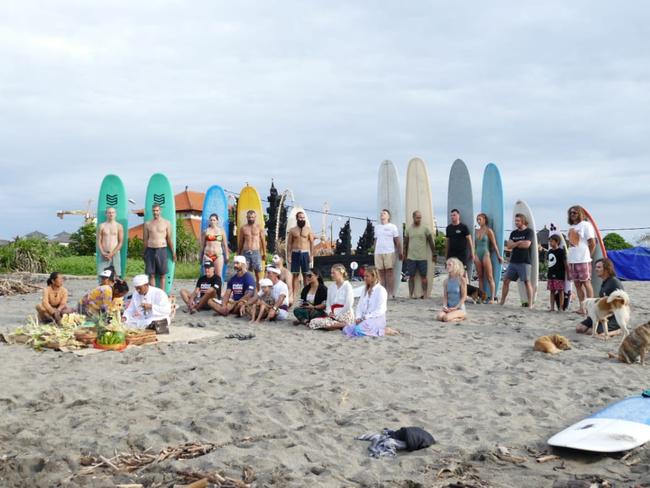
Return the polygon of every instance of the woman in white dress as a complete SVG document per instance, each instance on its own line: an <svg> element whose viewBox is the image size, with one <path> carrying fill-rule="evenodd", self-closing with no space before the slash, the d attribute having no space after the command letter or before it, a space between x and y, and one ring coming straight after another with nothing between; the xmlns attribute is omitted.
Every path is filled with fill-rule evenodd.
<svg viewBox="0 0 650 488"><path fill-rule="evenodd" d="M345 267L341 264L335 264L331 269L331 276L334 281L328 288L327 299L325 311L327 315L326 317L316 318L312 319L308 325L312 329L339 330L355 322L355 318L353 310L354 298L352 286L347 280L348 276Z"/></svg>

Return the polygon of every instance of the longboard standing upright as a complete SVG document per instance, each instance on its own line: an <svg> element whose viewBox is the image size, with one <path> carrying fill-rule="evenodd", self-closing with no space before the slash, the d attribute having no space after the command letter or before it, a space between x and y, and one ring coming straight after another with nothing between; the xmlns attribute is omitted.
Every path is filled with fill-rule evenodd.
<svg viewBox="0 0 650 488"><path fill-rule="evenodd" d="M209 225L209 219L211 214L217 214L219 219L219 226L224 229L226 236L226 240L229 233L229 227L228 200L222 187L218 185L212 185L207 191L204 200L201 224L201 233L205 232ZM228 256L224 256L224 262L222 270L222 279L225 283L228 263ZM200 263L201 273L203 275L203 262ZM203 256L201 256L201 261L203 260Z"/></svg>
<svg viewBox="0 0 650 488"><path fill-rule="evenodd" d="M153 219L152 207L155 203L161 206L161 217L169 221L171 226L171 241L176 251L176 214L174 194L170 183L168 179L164 174L156 173L150 179L147 188L145 203L145 223ZM168 270L164 284L156 283L156 285L164 289L168 295L171 290L174 278L175 268L175 264L171 250L167 246L167 264Z"/></svg>
<svg viewBox="0 0 650 488"><path fill-rule="evenodd" d="M428 227L432 234L432 238L435 240L436 229L434 225L434 216L428 171L425 162L419 158L414 158L409 161L407 172L405 210L406 208L406 224L407 230L413 221L412 216L413 212L417 210L421 212L422 216L422 225ZM427 290L422 291L421 281L417 275L414 280L414 296L418 297L423 296L430 297L435 273L435 263L432 261L433 255L429 246L427 244Z"/></svg>
<svg viewBox="0 0 650 488"><path fill-rule="evenodd" d="M499 255L504 256L504 237L505 209L504 196L501 176L498 167L493 163L489 163L485 168L483 176L482 189L481 209L488 217L489 226L494 233ZM495 296L490 299L498 297L501 283L502 269L502 265L499 261L496 253L492 250L490 245L490 254L495 284ZM489 284L486 279L484 291L489 295L491 291L489 288Z"/></svg>
<svg viewBox="0 0 650 488"><path fill-rule="evenodd" d="M537 233L534 217L530 208L526 202L522 200L518 200L515 205L513 211L513 229L515 229L514 223L516 214L523 214L526 218L528 222L528 228L532 230L533 234L533 239L530 246L531 270L530 281L532 288L532 300L534 305L538 289L539 271L539 259ZM528 299L525 285L521 279L518 282L518 288L521 302L523 306L528 303Z"/></svg>
<svg viewBox="0 0 650 488"><path fill-rule="evenodd" d="M124 185L121 179L115 175L110 174L105 176L101 184L98 197L97 216L97 228L106 221L106 210L113 207L116 211L116 220L118 224L122 225L123 231L123 242L120 251L120 278L126 277L128 248L128 218L127 199ZM96 264L98 275L102 270L102 258L97 244L96 251Z"/></svg>
<svg viewBox="0 0 650 488"><path fill-rule="evenodd" d="M378 174L377 197L377 216L383 209L387 209L391 215L391 222L397 226L400 242L403 240L403 223L402 198L398 173L394 164L390 161L386 160L381 163ZM397 255L393 266L394 282L394 295L398 297L401 280L402 262Z"/></svg>
<svg viewBox="0 0 650 488"><path fill-rule="evenodd" d="M456 209L460 211L461 221L468 227L473 243L475 238L474 222L473 198L470 174L466 165L461 159L456 159L451 167L448 185L447 214L448 225L450 222L450 213L452 209ZM467 269L467 274L470 282L472 278L473 263L469 262ZM469 248L467 258L471 255Z"/></svg>

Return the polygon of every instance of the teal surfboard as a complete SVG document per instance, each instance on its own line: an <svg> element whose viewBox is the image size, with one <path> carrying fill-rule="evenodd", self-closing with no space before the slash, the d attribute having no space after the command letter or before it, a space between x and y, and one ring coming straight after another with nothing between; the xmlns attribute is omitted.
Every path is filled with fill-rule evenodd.
<svg viewBox="0 0 650 488"><path fill-rule="evenodd" d="M449 178L448 187L447 216L448 225L451 223L450 216L451 209L458 209L460 213L461 223L465 224L469 230L473 241L475 236L474 225L473 197L470 174L466 165L461 159L456 159L452 165ZM473 263L470 263L467 270L469 281L472 277Z"/></svg>
<svg viewBox="0 0 650 488"><path fill-rule="evenodd" d="M481 209L488 217L489 226L494 233L500 256L503 256L504 250L505 226L504 228L505 212L504 196L501 176L498 167L493 163L489 163L485 168L483 175ZM502 265L498 260L496 253L491 250L491 259L495 284L495 292L498 298L501 283ZM489 296L490 292L489 285L486 281L484 290Z"/></svg>
<svg viewBox="0 0 650 488"><path fill-rule="evenodd" d="M209 218L211 214L217 214L219 218L219 224L225 231L227 237L229 234L229 224L228 201L224 191L222 187L218 185L212 185L207 191L204 199L204 203L202 213L201 230L202 234L209 226ZM228 261L228 257L224 255L224 263L221 276L225 283ZM201 262L201 273L203 275L203 267Z"/></svg>
<svg viewBox="0 0 650 488"><path fill-rule="evenodd" d="M176 249L176 215L174 194L170 183L168 179L164 174L157 173L152 175L147 186L145 210L145 223L153 219L152 208L153 204L158 204L161 208L161 216L170 222L172 235L171 242ZM166 275L166 282L163 284L156 283L156 285L163 289L169 294L173 283L175 268L171 251L167 248L168 256L168 272Z"/></svg>
<svg viewBox="0 0 650 488"><path fill-rule="evenodd" d="M123 243L120 252L120 277L124 278L126 273L128 246L128 204L124 185L121 179L115 175L110 174L105 176L101 184L98 196L97 217L97 228L106 221L106 209L113 207L116 211L116 220L123 228ZM96 254L96 259L97 273L103 271L101 264L101 256L97 245Z"/></svg>

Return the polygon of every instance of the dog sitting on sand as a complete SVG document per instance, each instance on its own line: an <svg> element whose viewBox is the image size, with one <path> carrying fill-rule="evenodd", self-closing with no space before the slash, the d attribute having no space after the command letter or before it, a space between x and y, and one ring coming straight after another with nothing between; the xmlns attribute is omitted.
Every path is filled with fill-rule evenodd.
<svg viewBox="0 0 650 488"><path fill-rule="evenodd" d="M555 335L542 336L537 339L534 344L534 350L550 354L556 354L563 350L571 349L571 345L569 340L564 336L555 334Z"/></svg>
<svg viewBox="0 0 650 488"><path fill-rule="evenodd" d="M629 298L628 294L624 291L619 289L615 291L608 296L600 298L589 298L585 300L585 307L588 315L591 319L592 323L592 336L596 336L599 322L603 325L604 338L608 340L608 318L613 315L621 328L623 335L623 340L628 336L629 332L627 325L630 317Z"/></svg>
<svg viewBox="0 0 650 488"><path fill-rule="evenodd" d="M473 301L473 303L484 303L487 299L487 293L479 288L473 285L467 284L467 297Z"/></svg>
<svg viewBox="0 0 650 488"><path fill-rule="evenodd" d="M650 322L638 326L625 338L619 347L618 355L608 353L609 357L617 359L628 364L635 363L638 357L640 360L640 364L644 365L646 353L650 350Z"/></svg>

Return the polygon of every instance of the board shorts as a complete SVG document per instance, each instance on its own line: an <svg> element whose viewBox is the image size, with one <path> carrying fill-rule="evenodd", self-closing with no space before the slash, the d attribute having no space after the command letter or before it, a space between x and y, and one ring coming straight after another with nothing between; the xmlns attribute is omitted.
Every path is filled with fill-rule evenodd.
<svg viewBox="0 0 650 488"><path fill-rule="evenodd" d="M245 250L243 254L247 262L248 268L250 270L258 272L262 271L261 255L259 250Z"/></svg>
<svg viewBox="0 0 650 488"><path fill-rule="evenodd" d="M394 268L395 258L395 253L385 253L383 254L375 254L374 259L375 267L379 270L386 270Z"/></svg>
<svg viewBox="0 0 650 488"><path fill-rule="evenodd" d="M571 280L575 281L579 281L583 282L591 280L591 267L590 263L569 263L569 276Z"/></svg>
<svg viewBox="0 0 650 488"><path fill-rule="evenodd" d="M565 285L564 280L554 279L549 279L547 283L547 290L553 292L559 291L560 292L564 292L564 287Z"/></svg>
<svg viewBox="0 0 650 488"><path fill-rule="evenodd" d="M517 281L520 279L523 281L529 281L531 273L532 264L524 263L514 263L510 262L508 266L505 274L505 278L513 281Z"/></svg>
<svg viewBox="0 0 650 488"><path fill-rule="evenodd" d="M160 248L146 248L144 257L145 265L145 274L150 275L166 275L168 272L168 267L167 263L168 259L168 254L167 247L162 247Z"/></svg>
<svg viewBox="0 0 650 488"><path fill-rule="evenodd" d="M420 276L425 277L427 276L428 266L428 260L415 260L407 259L406 263L406 267L407 273L410 277L414 277L417 271Z"/></svg>
<svg viewBox="0 0 650 488"><path fill-rule="evenodd" d="M98 264L98 273L99 273L110 266L113 266L116 276L122 277L121 268L121 256L119 252L110 260L104 259L102 255Z"/></svg>
<svg viewBox="0 0 650 488"><path fill-rule="evenodd" d="M292 251L291 256L291 267L290 271L295 274L302 273L306 273L309 271L310 259L310 255L309 251Z"/></svg>

